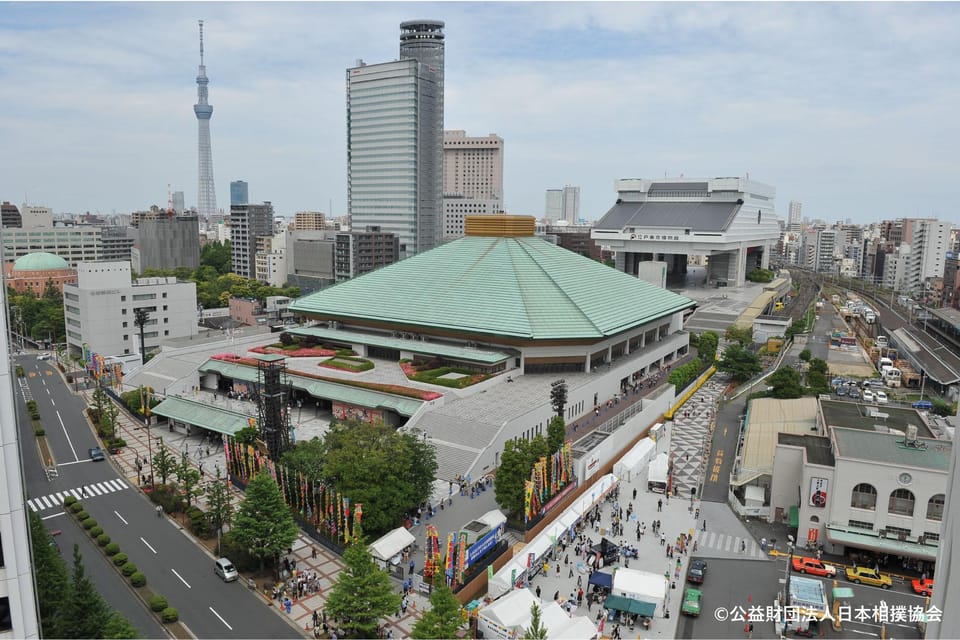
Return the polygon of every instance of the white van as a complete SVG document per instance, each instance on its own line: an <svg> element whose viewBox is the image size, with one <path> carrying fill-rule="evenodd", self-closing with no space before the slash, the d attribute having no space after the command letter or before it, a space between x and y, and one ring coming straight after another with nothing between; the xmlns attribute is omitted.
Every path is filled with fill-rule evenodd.
<svg viewBox="0 0 960 640"><path fill-rule="evenodd" d="M214 573L226 582L234 581L238 579L238 573L234 565L226 558L221 558L216 561L214 567Z"/></svg>

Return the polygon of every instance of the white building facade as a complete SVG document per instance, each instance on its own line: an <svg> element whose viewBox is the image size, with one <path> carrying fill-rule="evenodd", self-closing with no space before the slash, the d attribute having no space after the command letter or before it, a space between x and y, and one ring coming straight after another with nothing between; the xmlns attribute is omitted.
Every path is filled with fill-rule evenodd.
<svg viewBox="0 0 960 640"><path fill-rule="evenodd" d="M176 278L141 278L132 282L130 262L96 262L77 265L77 284L69 284L64 286L64 303L67 343L72 353L81 353L84 343L93 351L105 356L134 354L139 352L140 332L134 321L136 309L146 309L151 316L144 328L144 343L146 352L157 349L164 340L194 336L198 333L196 286L194 282L177 282Z"/></svg>

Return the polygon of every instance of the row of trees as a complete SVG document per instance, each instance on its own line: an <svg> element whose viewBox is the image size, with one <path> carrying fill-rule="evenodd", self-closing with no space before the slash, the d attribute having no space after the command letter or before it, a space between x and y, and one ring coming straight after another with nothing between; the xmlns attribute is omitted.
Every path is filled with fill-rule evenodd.
<svg viewBox="0 0 960 640"><path fill-rule="evenodd" d="M126 618L110 607L86 574L84 565L77 545L73 546L73 565L71 573L38 514L30 510L29 514L36 585L42 637L53 638L102 638L119 639L136 638L141 635Z"/></svg>
<svg viewBox="0 0 960 640"><path fill-rule="evenodd" d="M29 337L34 340L51 340L55 342L65 341L65 325L62 293L48 280L42 293L39 297L33 290L27 290L21 293L11 287L7 288L7 297L11 311L10 317L13 330Z"/></svg>
<svg viewBox="0 0 960 640"><path fill-rule="evenodd" d="M528 440L520 438L507 441L502 452L494 483L495 498L499 506L509 513L521 512L524 507L524 494L525 482L529 480L534 464L542 457L547 457L549 463L552 454L562 446L566 437L566 426L562 417L554 416L548 424L546 436L540 434Z"/></svg>

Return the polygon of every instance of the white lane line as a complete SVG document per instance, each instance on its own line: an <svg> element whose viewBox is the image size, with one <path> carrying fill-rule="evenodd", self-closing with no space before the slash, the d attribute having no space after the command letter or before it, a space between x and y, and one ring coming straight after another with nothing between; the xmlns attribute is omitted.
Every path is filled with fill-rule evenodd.
<svg viewBox="0 0 960 640"><path fill-rule="evenodd" d="M65 515L65 512L59 512L48 516L42 517L41 520L46 520L57 517Z"/></svg>
<svg viewBox="0 0 960 640"><path fill-rule="evenodd" d="M126 525L130 524L115 510L114 511L115 515Z"/></svg>
<svg viewBox="0 0 960 640"><path fill-rule="evenodd" d="M171 569L172 573L174 573L174 575L180 579L182 583L188 587L186 588L192 589L192 586L184 580L184 579L175 569Z"/></svg>
<svg viewBox="0 0 960 640"><path fill-rule="evenodd" d="M50 399L51 405L55 407L56 405L55 406L55 402L52 398Z"/></svg>
<svg viewBox="0 0 960 640"><path fill-rule="evenodd" d="M79 459L73 462L58 463L57 467L62 466L67 466L76 464L80 464L90 462L90 460L79 460Z"/></svg>
<svg viewBox="0 0 960 640"><path fill-rule="evenodd" d="M54 505L50 502L46 496L45 496L38 499L44 506L43 507L44 509L48 509L53 507Z"/></svg>
<svg viewBox="0 0 960 640"><path fill-rule="evenodd" d="M115 490L121 490L125 489L129 486L121 481L116 479L108 480L108 484L115 487Z"/></svg>
<svg viewBox="0 0 960 640"><path fill-rule="evenodd" d="M45 389L48 394L49 396L50 394L50 390L51 389L47 388Z"/></svg>
<svg viewBox="0 0 960 640"><path fill-rule="evenodd" d="M85 488L88 494L92 494L96 496L104 495L106 492L101 488L97 485L89 485Z"/></svg>
<svg viewBox="0 0 960 640"><path fill-rule="evenodd" d="M209 607L210 611L230 630L232 631L233 627L226 622L220 614L215 611L212 607Z"/></svg>
<svg viewBox="0 0 960 640"><path fill-rule="evenodd" d="M142 537L140 537L141 541L155 554L157 554L157 551Z"/></svg>
<svg viewBox="0 0 960 640"><path fill-rule="evenodd" d="M62 503L64 499L64 496L62 492L58 492L55 494L56 500L57 498L58 503Z"/></svg>
<svg viewBox="0 0 960 640"><path fill-rule="evenodd" d="M57 416L69 445L76 461L79 461L79 458L64 424L61 416L59 411L57 411Z"/></svg>
<svg viewBox="0 0 960 640"><path fill-rule="evenodd" d="M873 633L871 632L858 630L856 629L848 629L851 631L857 633L874 637L879 637L878 634Z"/></svg>
<svg viewBox="0 0 960 640"><path fill-rule="evenodd" d="M39 510L34 503L35 502L31 499L27 501L28 506L35 512L39 511Z"/></svg>
<svg viewBox="0 0 960 640"><path fill-rule="evenodd" d="M79 493L76 489L72 489L68 491L75 499L80 500L81 498L80 494Z"/></svg>

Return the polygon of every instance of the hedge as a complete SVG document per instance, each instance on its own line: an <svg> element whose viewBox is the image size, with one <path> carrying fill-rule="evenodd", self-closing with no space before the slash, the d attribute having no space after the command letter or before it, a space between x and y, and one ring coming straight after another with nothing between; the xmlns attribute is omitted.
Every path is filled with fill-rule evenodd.
<svg viewBox="0 0 960 640"><path fill-rule="evenodd" d="M167 598L159 594L157 594L152 596L149 600L149 605L151 609L155 612L161 612L169 607L168 603Z"/></svg>
<svg viewBox="0 0 960 640"><path fill-rule="evenodd" d="M144 574L138 571L134 573L130 576L131 585L135 587L140 587L144 586L147 582Z"/></svg>
<svg viewBox="0 0 960 640"><path fill-rule="evenodd" d="M96 538L105 532L103 530L99 525L97 525L88 530L91 537Z"/></svg>
<svg viewBox="0 0 960 640"><path fill-rule="evenodd" d="M88 515L87 519L82 520L81 524L83 528L89 530L98 525L97 521L93 517Z"/></svg>
<svg viewBox="0 0 960 640"><path fill-rule="evenodd" d="M70 510L80 518L80 513L83 512L83 505L79 502L76 501L70 505Z"/></svg>
<svg viewBox="0 0 960 640"><path fill-rule="evenodd" d="M119 552L120 547L118 543L112 542L107 544L104 549L105 553L109 556L116 556Z"/></svg>
<svg viewBox="0 0 960 640"><path fill-rule="evenodd" d="M64 499L63 504L65 507L69 507L78 502L77 498L71 495L69 495Z"/></svg>
<svg viewBox="0 0 960 640"><path fill-rule="evenodd" d="M104 547L110 543L111 539L109 535L104 532L96 537L97 542L98 546Z"/></svg>
<svg viewBox="0 0 960 640"><path fill-rule="evenodd" d="M161 612L161 618L164 623L170 623L177 622L179 618L177 609L172 607L168 607Z"/></svg>
<svg viewBox="0 0 960 640"><path fill-rule="evenodd" d="M121 567L121 572L124 576L129 577L137 572L137 568L135 564L129 561Z"/></svg>
<svg viewBox="0 0 960 640"><path fill-rule="evenodd" d="M128 560L127 554L123 553L118 553L113 556L112 561L114 565L119 566L126 564Z"/></svg>

